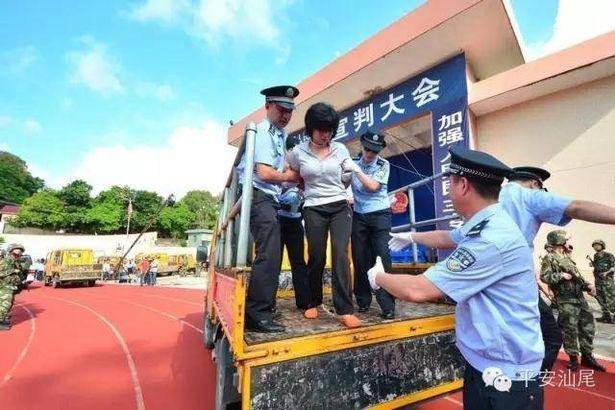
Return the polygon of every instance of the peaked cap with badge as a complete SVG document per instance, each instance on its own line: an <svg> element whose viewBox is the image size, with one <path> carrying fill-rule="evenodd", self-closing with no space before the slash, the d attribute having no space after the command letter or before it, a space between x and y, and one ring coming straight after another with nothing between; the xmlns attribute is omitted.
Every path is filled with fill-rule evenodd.
<svg viewBox="0 0 615 410"><path fill-rule="evenodd" d="M294 99L299 95L299 91L296 87L288 85L283 85L281 86L276 86L263 89L260 93L266 97L266 102L272 102L286 109L293 110L295 109Z"/></svg>
<svg viewBox="0 0 615 410"><path fill-rule="evenodd" d="M368 131L361 135L360 139L362 146L368 150L378 153L386 147L386 143L384 135L379 134L368 130Z"/></svg>
<svg viewBox="0 0 615 410"><path fill-rule="evenodd" d="M551 175L547 170L538 167L526 166L518 167L513 168L514 172L511 177L516 178L528 179L535 180L542 182L546 181Z"/></svg>
<svg viewBox="0 0 615 410"><path fill-rule="evenodd" d="M462 147L456 146L449 149L451 157L450 169L446 174L453 174L468 177L485 183L496 184L500 184L513 173L512 169L491 155L482 151L472 150Z"/></svg>

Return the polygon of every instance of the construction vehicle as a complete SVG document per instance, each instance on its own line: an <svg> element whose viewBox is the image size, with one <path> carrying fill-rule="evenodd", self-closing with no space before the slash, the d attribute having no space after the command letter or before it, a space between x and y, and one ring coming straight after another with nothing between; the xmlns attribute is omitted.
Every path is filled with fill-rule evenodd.
<svg viewBox="0 0 615 410"><path fill-rule="evenodd" d="M93 249L80 249L69 248L53 250L47 254L44 272L44 283L46 287L50 285L55 288L70 284L79 284L83 285L94 286L97 279L101 279L102 269L102 264L95 262Z"/></svg>
<svg viewBox="0 0 615 410"><path fill-rule="evenodd" d="M446 303L410 303L398 301L395 319L381 320L376 308L359 315L364 325L353 329L345 328L332 312L310 321L304 320L302 312L296 309L292 289L278 292L276 303L279 320L287 329L282 333L256 333L245 329L246 290L249 282L252 247L249 230L249 219L252 197L252 173L247 171L240 182L236 172L231 171L225 190L211 248L204 326L204 344L212 353L216 366L216 388L215 409L225 409L240 404L243 409L335 408L339 409L374 408L392 408L416 402L460 388L462 384L463 360L455 345L454 320L454 306ZM256 125L250 122L234 163L235 168L245 151L245 169L253 169ZM394 264L394 271L418 274L429 268L429 263ZM410 223L400 229L429 225L437 220L416 222L410 211ZM429 178L395 191L406 191L412 198L413 189L434 179ZM331 304L330 298L324 305L326 310ZM412 250L416 260L417 247Z"/></svg>

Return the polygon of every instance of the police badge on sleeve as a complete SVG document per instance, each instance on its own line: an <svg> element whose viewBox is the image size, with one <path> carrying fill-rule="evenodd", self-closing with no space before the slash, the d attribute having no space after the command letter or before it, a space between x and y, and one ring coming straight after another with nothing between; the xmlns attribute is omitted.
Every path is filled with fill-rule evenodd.
<svg viewBox="0 0 615 410"><path fill-rule="evenodd" d="M453 272L461 272L473 265L476 261L476 257L472 253L471 251L463 247L459 247L447 258L446 265L447 269Z"/></svg>

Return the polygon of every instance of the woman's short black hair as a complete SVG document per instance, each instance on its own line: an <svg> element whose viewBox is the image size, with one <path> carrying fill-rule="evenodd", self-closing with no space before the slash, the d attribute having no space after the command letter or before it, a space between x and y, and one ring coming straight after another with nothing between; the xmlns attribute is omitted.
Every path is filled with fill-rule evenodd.
<svg viewBox="0 0 615 410"><path fill-rule="evenodd" d="M323 131L332 131L332 138L334 138L337 130L340 118L336 110L329 104L322 102L318 102L309 107L305 115L305 126L307 135L311 137L315 129Z"/></svg>

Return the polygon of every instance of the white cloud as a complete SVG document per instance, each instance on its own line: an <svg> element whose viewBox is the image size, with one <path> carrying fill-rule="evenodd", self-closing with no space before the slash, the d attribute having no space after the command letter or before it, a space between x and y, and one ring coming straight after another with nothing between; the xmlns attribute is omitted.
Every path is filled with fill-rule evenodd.
<svg viewBox="0 0 615 410"><path fill-rule="evenodd" d="M174 88L167 84L158 84L146 82L141 82L143 83L139 83L134 87L138 95L143 98L147 98L152 97L162 102L167 102L173 100L176 95Z"/></svg>
<svg viewBox="0 0 615 410"><path fill-rule="evenodd" d="M156 22L168 26L180 28L190 35L205 41L210 45L217 46L223 39L230 38L251 44L255 43L268 45L276 47L280 36L279 22L284 19L284 12L292 0L200 0L195 2L163 0L147 0L133 8L129 14L130 18L142 22ZM285 49L279 50L284 53Z"/></svg>
<svg viewBox="0 0 615 410"><path fill-rule="evenodd" d="M42 131L42 127L39 122L33 119L26 119L23 123L22 128L23 126L24 131L29 134L40 134Z"/></svg>
<svg viewBox="0 0 615 410"><path fill-rule="evenodd" d="M129 17L141 22L156 21L170 25L178 23L183 14L190 8L189 3L183 0L148 0L139 6L135 6L128 14Z"/></svg>
<svg viewBox="0 0 615 410"><path fill-rule="evenodd" d="M64 178L62 184L77 178L82 178L92 185L96 192L118 184L125 184L137 189L143 189L155 191L165 196L173 192L180 199L187 191L195 189L205 189L217 194L224 187L236 149L227 145L226 138L226 127L213 121L206 121L199 127L181 126L175 129L163 144L131 146L120 144L96 147L87 152L72 172Z"/></svg>
<svg viewBox="0 0 615 410"><path fill-rule="evenodd" d="M7 116L0 116L0 128L4 128L7 127L11 125L13 121L11 117Z"/></svg>
<svg viewBox="0 0 615 410"><path fill-rule="evenodd" d="M89 37L83 37L81 40L86 49L79 51L72 51L67 54L67 59L71 66L70 81L71 83L85 86L96 92L107 94L122 92L124 88L119 78L119 74L121 68L118 62L108 54L106 45L100 43Z"/></svg>
<svg viewBox="0 0 615 410"><path fill-rule="evenodd" d="M0 59L1 65L4 69L6 71L14 75L19 75L23 74L40 58L37 49L32 46L27 46L6 51L2 54L2 58Z"/></svg>
<svg viewBox="0 0 615 410"><path fill-rule="evenodd" d="M286 44L281 46L278 48L278 55L275 60L276 64L281 65L286 64L286 63L290 57L291 53L291 48L290 44Z"/></svg>
<svg viewBox="0 0 615 410"><path fill-rule="evenodd" d="M528 59L532 60L561 50L605 33L615 30L615 3L611 0L560 0L559 3L552 36L546 41L528 44L525 50Z"/></svg>

